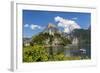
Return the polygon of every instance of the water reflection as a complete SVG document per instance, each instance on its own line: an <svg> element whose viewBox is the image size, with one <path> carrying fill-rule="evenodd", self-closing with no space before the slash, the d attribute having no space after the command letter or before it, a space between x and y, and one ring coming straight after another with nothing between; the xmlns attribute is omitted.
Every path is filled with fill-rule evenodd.
<svg viewBox="0 0 100 73"><path fill-rule="evenodd" d="M48 50L49 54L52 55L62 53L65 55L63 56L69 57L80 56L82 60L83 59L89 58L90 60L91 56L91 53L90 44L86 45L78 46L70 44L65 46L60 45L49 47Z"/></svg>

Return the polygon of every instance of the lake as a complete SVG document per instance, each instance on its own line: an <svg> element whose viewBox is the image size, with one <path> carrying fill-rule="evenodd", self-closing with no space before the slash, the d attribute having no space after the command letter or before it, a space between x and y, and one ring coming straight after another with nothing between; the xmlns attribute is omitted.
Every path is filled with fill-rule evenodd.
<svg viewBox="0 0 100 73"><path fill-rule="evenodd" d="M70 44L69 45L63 46L60 45L58 46L49 47L48 50L49 54L56 54L63 53L64 55L64 56L68 57L72 57L77 56L75 57L79 56L83 59L87 59L86 58L90 59L91 57L91 49L90 44L86 45L87 44L80 46L78 46Z"/></svg>

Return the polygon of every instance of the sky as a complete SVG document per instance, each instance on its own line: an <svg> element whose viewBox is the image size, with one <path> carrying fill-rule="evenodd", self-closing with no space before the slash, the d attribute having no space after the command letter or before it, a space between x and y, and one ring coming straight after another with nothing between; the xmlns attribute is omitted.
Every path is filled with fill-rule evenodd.
<svg viewBox="0 0 100 73"><path fill-rule="evenodd" d="M72 12L62 12L58 11L60 12L56 11L58 12L54 11L43 11L29 10L23 10L23 18L22 16L23 20L23 37L33 37L31 36L35 35L44 30L45 27L50 23L54 24L60 28L62 28L62 31L66 32L67 34L68 30L68 26L71 26L68 24L71 24L72 28L70 29L74 28L72 29L79 28L77 29L81 28L85 29L89 27L91 24L91 15L90 13L86 13Z"/></svg>

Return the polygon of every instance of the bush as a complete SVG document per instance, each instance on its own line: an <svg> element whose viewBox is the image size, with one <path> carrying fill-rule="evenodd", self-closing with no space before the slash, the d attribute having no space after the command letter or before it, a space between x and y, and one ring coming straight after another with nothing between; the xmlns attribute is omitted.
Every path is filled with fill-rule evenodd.
<svg viewBox="0 0 100 73"><path fill-rule="evenodd" d="M38 61L36 62L41 61L47 61L48 59L48 53L47 53L45 48L43 46L39 45L35 45L35 46L24 47L23 50L24 51L23 54L23 61L26 62L35 62Z"/></svg>

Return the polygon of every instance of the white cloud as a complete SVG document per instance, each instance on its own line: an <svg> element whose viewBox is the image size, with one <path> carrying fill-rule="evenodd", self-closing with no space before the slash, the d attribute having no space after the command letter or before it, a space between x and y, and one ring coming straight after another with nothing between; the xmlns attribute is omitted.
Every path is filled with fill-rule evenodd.
<svg viewBox="0 0 100 73"><path fill-rule="evenodd" d="M31 23L30 28L33 30L38 29L42 29L42 27L38 25L32 24Z"/></svg>
<svg viewBox="0 0 100 73"><path fill-rule="evenodd" d="M77 17L73 17L72 19L77 20L78 18Z"/></svg>
<svg viewBox="0 0 100 73"><path fill-rule="evenodd" d="M33 30L38 29L42 29L45 28L38 25L32 24L30 24L32 25L28 24L25 24L24 26L25 28L29 28Z"/></svg>
<svg viewBox="0 0 100 73"><path fill-rule="evenodd" d="M63 18L59 16L57 16L54 18L56 22L64 20L63 19Z"/></svg>
<svg viewBox="0 0 100 73"><path fill-rule="evenodd" d="M81 28L75 21L67 19L65 19L59 16L58 16L54 18L57 23L58 21L58 27L63 27L64 28L64 32L69 33L75 29L80 29Z"/></svg>
<svg viewBox="0 0 100 73"><path fill-rule="evenodd" d="M29 24L25 24L24 27L29 27Z"/></svg>

